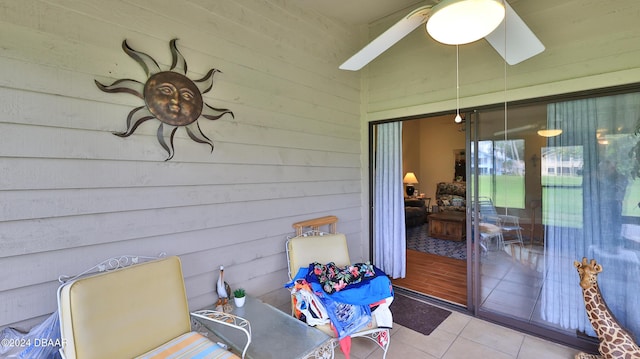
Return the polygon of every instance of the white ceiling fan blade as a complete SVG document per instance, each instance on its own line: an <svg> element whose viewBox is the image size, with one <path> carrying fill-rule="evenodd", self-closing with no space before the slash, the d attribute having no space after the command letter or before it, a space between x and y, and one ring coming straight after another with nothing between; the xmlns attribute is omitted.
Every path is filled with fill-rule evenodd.
<svg viewBox="0 0 640 359"><path fill-rule="evenodd" d="M491 33L484 38L491 44L491 45L506 61L509 65L515 65L544 51L545 47L537 37L511 7L506 1L504 2L506 12L504 21ZM505 22L506 24L506 55L505 52Z"/></svg>
<svg viewBox="0 0 640 359"><path fill-rule="evenodd" d="M348 70L355 71L359 70L422 24L426 22L430 13L431 5L416 9L395 24L338 67L343 70Z"/></svg>

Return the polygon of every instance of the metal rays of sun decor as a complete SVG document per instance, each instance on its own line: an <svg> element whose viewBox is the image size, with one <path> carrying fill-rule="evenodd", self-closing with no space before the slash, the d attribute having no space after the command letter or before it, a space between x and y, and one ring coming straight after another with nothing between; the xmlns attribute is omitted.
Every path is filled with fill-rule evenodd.
<svg viewBox="0 0 640 359"><path fill-rule="evenodd" d="M105 85L95 80L97 87L104 92L113 93L123 92L134 95L144 100L145 105L132 109L127 118L127 130L123 132L114 132L114 136L127 137L132 135L140 124L152 118L161 121L156 134L160 145L169 153L166 162L174 157L174 135L179 127L184 127L189 137L196 142L208 144L213 152L214 146L212 141L201 131L198 121L201 118L216 120L229 113L234 118L233 112L228 109L214 108L203 102L202 94L206 93L212 89L214 73L222 71L212 68L202 79L193 81L186 76L187 68L186 61L176 46L177 38L169 41L172 55L172 64L169 71L162 71L156 61L147 54L133 50L124 39L121 47L128 55L139 63L146 72L148 78L145 84L131 79L120 79L109 85Z"/></svg>

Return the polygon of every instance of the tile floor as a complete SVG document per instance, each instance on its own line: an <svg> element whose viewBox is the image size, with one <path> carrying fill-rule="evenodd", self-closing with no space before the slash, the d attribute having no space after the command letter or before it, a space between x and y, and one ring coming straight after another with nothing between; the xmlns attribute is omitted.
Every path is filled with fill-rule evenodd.
<svg viewBox="0 0 640 359"><path fill-rule="evenodd" d="M386 359L465 359L469 358L514 359L561 359L572 359L580 350L552 342L476 318L464 313L454 311L445 321L428 336L396 324L391 332L391 344ZM536 263L531 262L532 256L518 253L517 260L504 251L490 251L482 262L483 285L482 290L483 306L487 309L533 322L540 321L539 312L540 273ZM357 338L352 341L351 359L382 359L382 352L375 343L363 338ZM344 354L336 347L335 359L345 359ZM524 306L521 297L527 298L530 302ZM291 308L284 305L281 309L286 312ZM513 301L518 302L518 306L513 306Z"/></svg>
<svg viewBox="0 0 640 359"><path fill-rule="evenodd" d="M493 250L483 255L481 262L481 295L482 299L481 306L485 310L513 317L526 322L541 324L547 327L553 327L552 323L542 320L541 297L544 279L542 264L544 260L543 247L526 245L522 246L514 245L508 245L503 251ZM576 273L576 286L579 279Z"/></svg>
<svg viewBox="0 0 640 359"><path fill-rule="evenodd" d="M506 359L537 359L541 358L550 359L572 359L579 350L551 342L457 312L453 312L446 320L428 336L399 325L394 325L391 334L391 344L386 359L411 359L415 358L434 359L456 359L479 358ZM357 338L352 341L351 359L382 359L382 352L374 343L362 338ZM335 359L344 359L345 355L337 348Z"/></svg>

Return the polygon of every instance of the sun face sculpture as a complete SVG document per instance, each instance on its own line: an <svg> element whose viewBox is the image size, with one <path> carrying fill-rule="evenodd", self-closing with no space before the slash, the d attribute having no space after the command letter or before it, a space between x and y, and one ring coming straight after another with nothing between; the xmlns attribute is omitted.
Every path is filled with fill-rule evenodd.
<svg viewBox="0 0 640 359"><path fill-rule="evenodd" d="M138 126L147 120L156 119L161 121L156 134L160 145L168 152L168 157L165 161L170 160L174 155L173 139L178 127L184 127L189 137L196 142L208 144L213 152L214 146L211 140L201 131L198 121L202 118L210 120L216 120L227 114L234 116L230 109L214 108L203 102L202 94L212 89L214 73L222 71L211 69L202 79L193 81L186 76L187 68L186 61L176 47L177 38L170 41L170 47L173 59L170 71L162 71L156 61L147 54L133 50L124 39L122 46L124 51L141 65L146 72L148 78L145 83L130 79L120 79L109 85L105 85L95 80L96 84L100 90L110 93L124 92L132 94L144 100L145 105L132 109L127 118L127 129L123 132L115 132L114 136L127 137L134 133Z"/></svg>

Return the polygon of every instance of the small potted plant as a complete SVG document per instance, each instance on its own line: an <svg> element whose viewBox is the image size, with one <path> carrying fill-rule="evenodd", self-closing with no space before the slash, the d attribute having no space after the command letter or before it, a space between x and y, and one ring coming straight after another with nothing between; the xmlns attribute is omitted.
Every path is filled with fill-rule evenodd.
<svg viewBox="0 0 640 359"><path fill-rule="evenodd" d="M241 288L238 288L233 291L234 296L234 302L236 306L236 307L240 308L241 306L242 308L245 303L246 295L245 289Z"/></svg>

